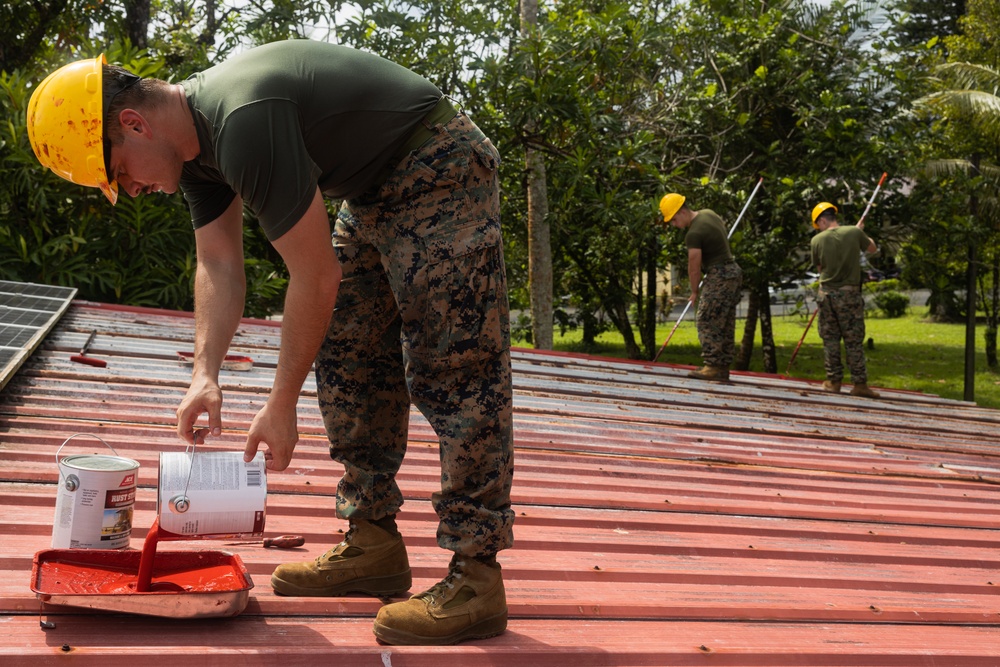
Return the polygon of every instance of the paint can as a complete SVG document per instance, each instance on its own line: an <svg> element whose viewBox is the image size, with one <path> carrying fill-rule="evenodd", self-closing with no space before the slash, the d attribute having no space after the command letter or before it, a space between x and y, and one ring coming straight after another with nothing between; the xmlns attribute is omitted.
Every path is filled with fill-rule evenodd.
<svg viewBox="0 0 1000 667"><path fill-rule="evenodd" d="M139 462L118 456L114 449L98 436L79 432L71 436L63 442L56 454L59 478L52 537L52 549L121 549L129 546L131 532ZM59 458L63 448L73 439L81 436L94 437L109 448L114 456L91 454L75 455Z"/></svg>
<svg viewBox="0 0 1000 667"><path fill-rule="evenodd" d="M262 453L258 453L251 462L244 462L242 452L196 452L193 447L183 452L164 452L160 453L157 505L160 539L257 539L263 536L266 512L266 499L267 487L265 461Z"/></svg>

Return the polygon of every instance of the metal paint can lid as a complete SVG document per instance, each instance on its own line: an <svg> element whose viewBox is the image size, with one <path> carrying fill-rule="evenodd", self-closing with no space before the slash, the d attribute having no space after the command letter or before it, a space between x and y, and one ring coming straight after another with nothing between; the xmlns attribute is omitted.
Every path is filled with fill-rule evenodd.
<svg viewBox="0 0 1000 667"><path fill-rule="evenodd" d="M65 466L79 470L92 471L124 471L133 470L139 467L139 462L123 457L100 455L87 455L76 455L64 457L60 462Z"/></svg>

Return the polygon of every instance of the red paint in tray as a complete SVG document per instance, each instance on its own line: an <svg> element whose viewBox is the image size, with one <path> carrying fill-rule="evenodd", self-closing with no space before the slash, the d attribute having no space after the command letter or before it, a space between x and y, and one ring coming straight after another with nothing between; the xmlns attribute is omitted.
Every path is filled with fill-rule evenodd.
<svg viewBox="0 0 1000 667"><path fill-rule="evenodd" d="M157 551L158 532L154 523L142 550L51 549L36 553L32 573L32 589L44 603L177 618L194 618L214 616L235 616L245 609L253 583L240 558L236 555L221 551Z"/></svg>
<svg viewBox="0 0 1000 667"><path fill-rule="evenodd" d="M138 590L135 572L114 564L79 563L68 560L49 560L42 565L39 587L55 594L76 594L115 595L142 592ZM226 564L208 565L199 563L195 569L187 569L181 564L182 569L158 572L144 592L171 593L225 591L240 587L242 583L234 570Z"/></svg>

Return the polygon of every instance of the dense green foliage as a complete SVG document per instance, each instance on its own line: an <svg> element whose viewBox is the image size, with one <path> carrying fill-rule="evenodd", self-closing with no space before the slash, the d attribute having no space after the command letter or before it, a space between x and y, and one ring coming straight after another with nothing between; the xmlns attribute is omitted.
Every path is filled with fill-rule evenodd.
<svg viewBox="0 0 1000 667"><path fill-rule="evenodd" d="M961 33L945 37L949 59L934 69L930 92L915 101L915 108L932 129L937 139L924 145L923 182L940 186L936 191L921 190L920 195L928 198L928 216L914 227L915 239L928 237L929 242L913 243L911 252L921 254L925 266L951 267L928 276L937 316L951 319L980 309L986 316L985 347L989 368L998 369L997 341L1000 328L1000 95L1000 9L993 0L967 0L967 13L960 18ZM965 300L960 303L954 296L960 270L964 274Z"/></svg>
<svg viewBox="0 0 1000 667"><path fill-rule="evenodd" d="M502 153L503 221L513 307L528 308L524 156L528 146L545 154L558 322L565 328L581 326L585 343L609 328L620 334L628 356L651 358L660 345L656 324L664 312L652 279L670 265L685 265L680 235L661 226L655 203L667 191L683 192L695 206L713 208L732 225L760 176L765 183L732 239L751 297L740 363L749 367L756 342L767 370L777 366L767 290L808 269L809 208L820 199L836 203L845 221L857 219L883 170L891 176L865 225L882 250L876 268L899 259L906 282L931 289L935 316L961 317L969 246L978 248L979 307L994 321L998 301L996 190L984 190L999 151L985 111L972 123L952 106L913 106L913 101L939 91L982 89L984 82L958 76L965 61L997 70L997 9L993 0L934 2L927 0L779 0L563 0L541 4L536 38L520 37L516 1L366 0L283 0L267 3L148 0L41 0L0 9L0 278L76 286L90 300L190 309L195 254L186 207L181 197L147 196L110 207L100 194L65 182L38 166L27 142L24 110L33 85L60 63L103 53L143 75L178 80L251 45L289 38L325 39L376 52L427 76L465 108L493 139ZM285 276L282 264L248 214L245 236L250 299L247 315L280 311ZM970 147L981 146L978 173L946 165L970 164Z"/></svg>

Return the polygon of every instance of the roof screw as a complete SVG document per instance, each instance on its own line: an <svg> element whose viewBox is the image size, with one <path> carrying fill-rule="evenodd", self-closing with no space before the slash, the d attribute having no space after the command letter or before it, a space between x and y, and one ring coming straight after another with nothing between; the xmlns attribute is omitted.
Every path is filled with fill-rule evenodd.
<svg viewBox="0 0 1000 667"><path fill-rule="evenodd" d="M70 652L71 648L69 644L63 644L61 648L62 652Z"/></svg>

